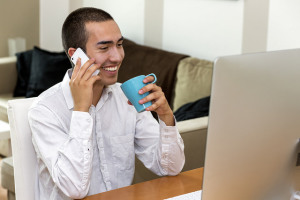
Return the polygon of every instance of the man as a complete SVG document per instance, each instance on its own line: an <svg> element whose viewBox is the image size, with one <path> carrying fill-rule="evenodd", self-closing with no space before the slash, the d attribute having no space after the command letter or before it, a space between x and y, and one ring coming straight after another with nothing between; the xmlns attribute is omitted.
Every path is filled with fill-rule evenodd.
<svg viewBox="0 0 300 200"><path fill-rule="evenodd" d="M77 199L94 194L130 185L132 181L134 173L135 153L147 168L159 175L177 175L182 169L185 159L183 150L184 146L181 138L176 128L173 114L160 87L154 84L149 84L139 91L140 93L151 92L140 103L152 101L153 105L144 112L138 114L123 94L117 81L118 71L124 57L124 51L122 46L123 38L118 26L109 14L99 9L91 8L81 8L71 13L65 20L62 30L62 38L65 51L70 58L78 47L84 49L90 60L80 68L80 59L72 70L68 70L62 82L42 93L33 104L29 112L29 120L32 132L32 141L37 154L38 162L38 185L36 199ZM149 110L158 113L159 123L153 118ZM146 77L143 82L153 82L153 77ZM99 68L101 74L91 76Z"/></svg>

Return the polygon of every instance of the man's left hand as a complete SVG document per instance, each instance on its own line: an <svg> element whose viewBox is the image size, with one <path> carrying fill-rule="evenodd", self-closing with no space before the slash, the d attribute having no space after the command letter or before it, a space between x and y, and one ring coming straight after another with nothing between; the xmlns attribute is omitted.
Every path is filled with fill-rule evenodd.
<svg viewBox="0 0 300 200"><path fill-rule="evenodd" d="M146 107L146 111L152 111L156 112L161 120L164 121L167 126L174 126L175 124L174 118L172 110L169 105L164 94L164 93L161 88L155 84L149 84L145 86L139 91L139 94L143 94L147 92L150 92L150 94L138 102L141 104L151 101L152 101L152 105L147 108ZM143 81L145 83L153 82L155 77L151 76L147 76Z"/></svg>

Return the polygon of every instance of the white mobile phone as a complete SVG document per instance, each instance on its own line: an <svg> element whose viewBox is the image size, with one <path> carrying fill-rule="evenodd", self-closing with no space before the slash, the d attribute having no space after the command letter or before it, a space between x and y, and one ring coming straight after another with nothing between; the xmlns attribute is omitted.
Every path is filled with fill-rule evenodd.
<svg viewBox="0 0 300 200"><path fill-rule="evenodd" d="M71 56L71 60L74 64L75 65L76 65L77 59L80 58L81 58L81 68L89 59L88 57L81 48L77 48L73 55ZM98 68L92 75L92 76L97 75L101 72L100 71ZM93 66L92 64L90 67Z"/></svg>

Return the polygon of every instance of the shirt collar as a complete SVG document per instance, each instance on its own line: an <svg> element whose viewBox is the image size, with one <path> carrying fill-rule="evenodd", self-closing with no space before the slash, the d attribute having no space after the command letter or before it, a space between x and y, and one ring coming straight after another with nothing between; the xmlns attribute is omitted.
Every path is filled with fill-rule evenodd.
<svg viewBox="0 0 300 200"><path fill-rule="evenodd" d="M74 103L72 95L70 88L69 81L70 83L70 78L72 75L73 69L68 69L63 79L62 84L62 89L64 97L68 107L68 109L72 109L74 107ZM103 90L102 96L101 95L100 101L102 97L103 98L105 99L105 101L110 97L113 90L112 89L113 86L106 86Z"/></svg>

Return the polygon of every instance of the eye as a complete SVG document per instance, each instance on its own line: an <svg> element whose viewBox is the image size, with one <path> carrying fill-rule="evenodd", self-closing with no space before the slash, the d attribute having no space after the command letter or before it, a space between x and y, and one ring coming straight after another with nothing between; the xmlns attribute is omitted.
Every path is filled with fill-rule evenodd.
<svg viewBox="0 0 300 200"><path fill-rule="evenodd" d="M117 46L119 47L123 46L123 43L118 43Z"/></svg>
<svg viewBox="0 0 300 200"><path fill-rule="evenodd" d="M103 50L107 50L109 48L107 47L101 47L98 49Z"/></svg>

